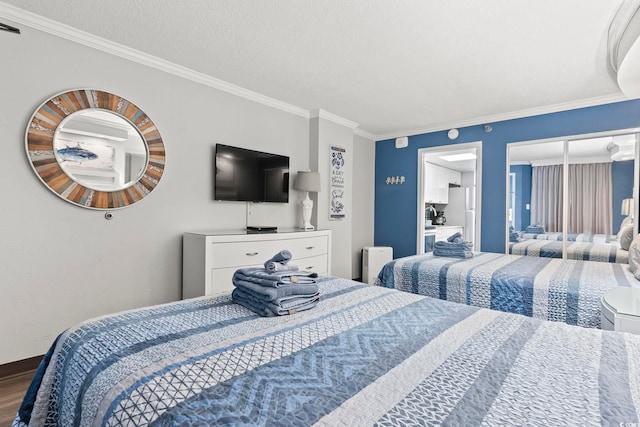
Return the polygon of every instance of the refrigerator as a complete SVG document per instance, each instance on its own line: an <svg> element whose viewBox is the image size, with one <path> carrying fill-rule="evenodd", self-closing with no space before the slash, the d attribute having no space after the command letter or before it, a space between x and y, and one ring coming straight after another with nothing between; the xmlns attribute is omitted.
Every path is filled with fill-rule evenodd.
<svg viewBox="0 0 640 427"><path fill-rule="evenodd" d="M475 186L468 186L466 187L453 187L449 188L449 193L448 204L445 209L446 225L457 226L464 226L464 239L469 242L474 242L475 238L475 208L476 190ZM473 250L478 250L475 246Z"/></svg>

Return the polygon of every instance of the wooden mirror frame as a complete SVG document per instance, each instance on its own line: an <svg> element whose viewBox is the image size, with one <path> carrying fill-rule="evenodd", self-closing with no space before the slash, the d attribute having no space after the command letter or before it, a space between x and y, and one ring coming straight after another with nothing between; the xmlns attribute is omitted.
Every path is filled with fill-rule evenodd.
<svg viewBox="0 0 640 427"><path fill-rule="evenodd" d="M52 191L66 201L85 208L102 210L123 208L131 205L143 199L157 186L164 172L165 158L165 148L159 132L152 120L136 105L121 97L108 92L92 89L77 89L60 93L50 98L35 111L28 124L25 137L27 155L34 170L42 182ZM146 146L148 156L146 168L139 179L126 188L115 191L101 191L88 188L77 182L64 172L56 159L54 152L54 135L61 122L70 115L85 109L101 109L115 114L132 124L140 134Z"/></svg>

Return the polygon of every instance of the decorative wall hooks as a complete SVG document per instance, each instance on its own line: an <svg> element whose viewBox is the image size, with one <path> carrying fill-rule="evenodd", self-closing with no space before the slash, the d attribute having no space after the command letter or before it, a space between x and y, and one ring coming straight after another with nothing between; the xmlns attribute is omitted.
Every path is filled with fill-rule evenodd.
<svg viewBox="0 0 640 427"><path fill-rule="evenodd" d="M406 181L404 176L396 176L394 177L386 177L385 181L387 185L394 184L404 184L405 182Z"/></svg>

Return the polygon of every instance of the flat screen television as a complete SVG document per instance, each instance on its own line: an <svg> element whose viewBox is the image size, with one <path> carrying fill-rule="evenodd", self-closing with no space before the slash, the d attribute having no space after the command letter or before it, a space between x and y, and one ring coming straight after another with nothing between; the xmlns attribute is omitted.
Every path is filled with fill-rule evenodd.
<svg viewBox="0 0 640 427"><path fill-rule="evenodd" d="M257 151L220 144L216 144L214 174L214 199L224 201L238 201L288 203L289 198L289 157L270 153Z"/></svg>

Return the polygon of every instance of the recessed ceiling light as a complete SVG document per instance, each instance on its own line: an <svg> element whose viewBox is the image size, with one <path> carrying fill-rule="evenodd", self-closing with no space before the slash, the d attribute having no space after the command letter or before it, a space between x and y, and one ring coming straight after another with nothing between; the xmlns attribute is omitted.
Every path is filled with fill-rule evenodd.
<svg viewBox="0 0 640 427"><path fill-rule="evenodd" d="M441 159L451 162L470 160L476 159L476 155L473 153L464 153L460 154L455 154L440 156L440 160Z"/></svg>

